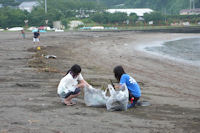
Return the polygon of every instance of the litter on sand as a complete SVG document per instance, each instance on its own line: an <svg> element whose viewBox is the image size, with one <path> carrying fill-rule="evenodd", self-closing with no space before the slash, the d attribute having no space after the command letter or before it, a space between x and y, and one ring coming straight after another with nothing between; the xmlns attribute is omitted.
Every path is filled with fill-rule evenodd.
<svg viewBox="0 0 200 133"><path fill-rule="evenodd" d="M136 105L139 106L150 106L151 105L150 102L146 101L138 101Z"/></svg>
<svg viewBox="0 0 200 133"><path fill-rule="evenodd" d="M46 55L45 58L48 59L50 58L54 59L58 58L54 55Z"/></svg>

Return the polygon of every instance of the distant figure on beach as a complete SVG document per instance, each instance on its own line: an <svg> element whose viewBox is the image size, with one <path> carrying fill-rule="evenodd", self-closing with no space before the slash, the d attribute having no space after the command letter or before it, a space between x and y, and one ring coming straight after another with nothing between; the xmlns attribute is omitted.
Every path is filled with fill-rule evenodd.
<svg viewBox="0 0 200 133"><path fill-rule="evenodd" d="M21 30L22 39L25 39L25 31L23 30Z"/></svg>
<svg viewBox="0 0 200 133"><path fill-rule="evenodd" d="M34 31L33 43L35 44L37 42L39 46L40 42L40 33L38 29L35 33Z"/></svg>
<svg viewBox="0 0 200 133"><path fill-rule="evenodd" d="M135 80L134 78L127 74L125 72L122 66L116 66L113 70L115 78L116 78L119 83L119 85L116 85L115 88L119 88L122 86L120 85L126 84L127 87L129 91L129 101L132 103L128 104L128 108L130 108L134 107L137 102L141 96L141 92L140 88L138 84Z"/></svg>
<svg viewBox="0 0 200 133"><path fill-rule="evenodd" d="M57 90L57 94L62 98L65 105L70 106L77 104L71 100L77 96L80 95L81 89L82 89L86 86L90 87L92 86L88 84L83 78L81 72L81 67L78 65L76 64L72 66L71 69L68 70L66 74L61 80L58 86Z"/></svg>

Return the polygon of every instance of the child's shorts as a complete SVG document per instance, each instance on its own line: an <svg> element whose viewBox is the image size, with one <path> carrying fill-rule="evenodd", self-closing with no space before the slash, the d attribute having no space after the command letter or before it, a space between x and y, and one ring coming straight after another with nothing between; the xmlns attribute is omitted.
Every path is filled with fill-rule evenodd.
<svg viewBox="0 0 200 133"><path fill-rule="evenodd" d="M39 38L33 38L33 42L39 42Z"/></svg>
<svg viewBox="0 0 200 133"><path fill-rule="evenodd" d="M69 92L67 93L63 92L60 94L58 95L62 98L66 98L70 96L71 95L75 95L79 93L81 91L80 88L76 88L74 92Z"/></svg>

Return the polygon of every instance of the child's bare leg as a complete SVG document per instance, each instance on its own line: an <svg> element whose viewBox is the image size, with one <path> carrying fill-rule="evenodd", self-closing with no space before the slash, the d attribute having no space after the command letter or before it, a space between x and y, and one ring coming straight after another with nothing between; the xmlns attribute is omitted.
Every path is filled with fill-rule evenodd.
<svg viewBox="0 0 200 133"><path fill-rule="evenodd" d="M78 94L72 95L71 95L64 100L64 103L67 105L71 105L72 103L72 101L71 100L79 95L80 95L80 91Z"/></svg>

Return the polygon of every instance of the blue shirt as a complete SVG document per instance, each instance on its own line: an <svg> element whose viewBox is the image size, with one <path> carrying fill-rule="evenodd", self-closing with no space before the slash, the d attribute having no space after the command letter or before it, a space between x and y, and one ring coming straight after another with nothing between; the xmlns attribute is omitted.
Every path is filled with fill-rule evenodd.
<svg viewBox="0 0 200 133"><path fill-rule="evenodd" d="M141 95L141 91L139 86L135 80L135 79L130 76L127 74L123 74L120 79L120 84L126 84L127 87L131 94L135 97L139 98Z"/></svg>

